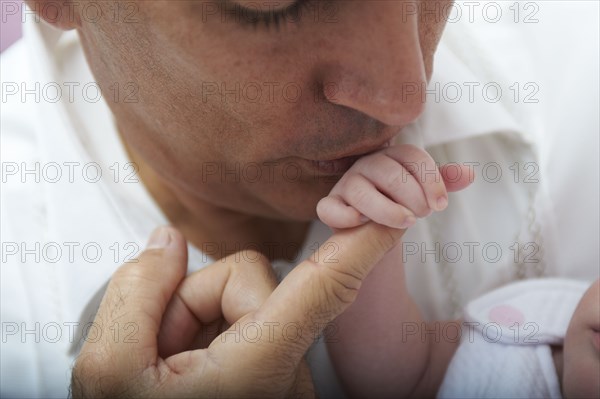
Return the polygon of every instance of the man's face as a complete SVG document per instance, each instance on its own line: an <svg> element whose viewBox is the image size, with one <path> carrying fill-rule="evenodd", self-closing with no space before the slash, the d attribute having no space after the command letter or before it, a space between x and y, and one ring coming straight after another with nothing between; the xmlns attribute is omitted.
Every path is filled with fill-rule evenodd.
<svg viewBox="0 0 600 399"><path fill-rule="evenodd" d="M115 11L115 2L107 2L101 21L91 23L83 18L79 32L89 63L116 117L120 132L128 147L149 164L171 188L193 198L244 213L285 219L306 220L315 217L315 206L356 158L344 158L369 152L383 145L420 114L424 106L420 93L430 76L434 52L442 31L451 1L374 1L268 0L160 1L128 1L119 13ZM287 16L279 13L289 5L297 11Z"/></svg>

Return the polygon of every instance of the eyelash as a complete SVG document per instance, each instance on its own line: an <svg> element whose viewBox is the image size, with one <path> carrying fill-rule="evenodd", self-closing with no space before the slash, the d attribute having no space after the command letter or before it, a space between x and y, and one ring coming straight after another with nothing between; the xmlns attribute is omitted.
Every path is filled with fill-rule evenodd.
<svg viewBox="0 0 600 399"><path fill-rule="evenodd" d="M255 9L239 7L239 11L244 14L239 16L239 23L250 25L256 29L259 25L263 25L269 32L273 26L277 31L286 18L292 17L294 22L299 22L303 12L314 0L296 0L294 3L285 8L278 10L270 10L265 12L259 11ZM236 7L236 12L238 11Z"/></svg>

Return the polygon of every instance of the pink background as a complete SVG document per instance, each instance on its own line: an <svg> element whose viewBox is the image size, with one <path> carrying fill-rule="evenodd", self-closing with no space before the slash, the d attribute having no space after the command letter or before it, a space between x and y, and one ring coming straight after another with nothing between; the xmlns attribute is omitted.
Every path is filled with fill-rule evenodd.
<svg viewBox="0 0 600 399"><path fill-rule="evenodd" d="M20 0L0 0L0 51L3 51L16 41L17 39L21 37L21 15L20 10L24 7ZM18 13L12 14L14 9L18 9Z"/></svg>

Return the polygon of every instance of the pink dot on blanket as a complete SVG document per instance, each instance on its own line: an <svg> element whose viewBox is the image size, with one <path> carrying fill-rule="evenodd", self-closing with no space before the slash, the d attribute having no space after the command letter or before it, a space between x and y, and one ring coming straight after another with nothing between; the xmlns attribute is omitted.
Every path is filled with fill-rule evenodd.
<svg viewBox="0 0 600 399"><path fill-rule="evenodd" d="M501 325L507 326L511 326L517 323L520 325L524 324L525 318L522 312L516 308L509 305L499 305L492 308L489 312L489 317L490 321L495 322Z"/></svg>

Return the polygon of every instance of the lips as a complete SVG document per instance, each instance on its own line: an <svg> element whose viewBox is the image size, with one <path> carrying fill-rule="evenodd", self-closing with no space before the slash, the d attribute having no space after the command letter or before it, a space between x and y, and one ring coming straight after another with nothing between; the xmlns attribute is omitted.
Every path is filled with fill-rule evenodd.
<svg viewBox="0 0 600 399"><path fill-rule="evenodd" d="M592 332L592 340L594 347L595 345L596 350L600 351L600 331L593 329Z"/></svg>
<svg viewBox="0 0 600 399"><path fill-rule="evenodd" d="M373 153L389 146L391 142L391 139L384 143L375 147L358 149L339 156L333 159L321 160L308 160L314 170L321 174L330 175L335 175L342 174L348 170L357 160L366 155Z"/></svg>

